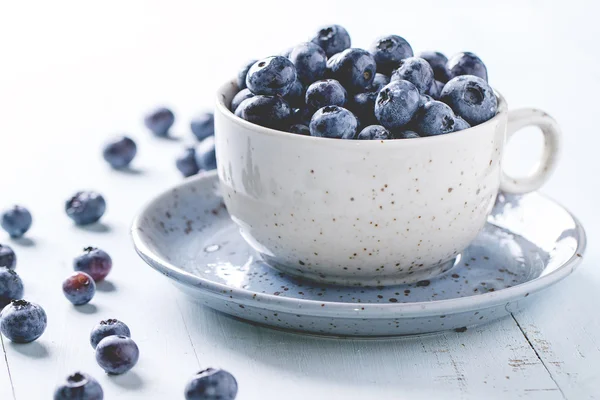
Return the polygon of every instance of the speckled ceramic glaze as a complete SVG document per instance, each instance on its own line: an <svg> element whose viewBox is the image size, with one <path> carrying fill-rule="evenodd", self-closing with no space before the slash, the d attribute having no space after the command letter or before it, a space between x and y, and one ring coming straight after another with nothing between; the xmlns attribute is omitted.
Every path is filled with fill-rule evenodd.
<svg viewBox="0 0 600 400"><path fill-rule="evenodd" d="M480 232L492 207L501 183L513 192L531 191L541 185L555 164L559 133L555 121L538 110L520 110L509 116L504 99L499 95L499 111L496 117L478 126L452 134L416 139L376 141L337 140L290 134L257 126L234 116L227 107L238 89L233 81L220 90L215 118L216 148L224 200L233 219L239 225L243 237L270 264L284 272L327 283L373 286L413 282L433 276L448 268L457 256ZM525 179L511 179L502 173L501 162L509 118L513 132L525 125L539 125L546 135L546 150L539 171Z"/></svg>
<svg viewBox="0 0 600 400"><path fill-rule="evenodd" d="M579 263L585 248L585 233L576 219L558 204L536 193L521 196L500 194L484 227L473 241L459 256L451 269L431 279L395 286L363 287L320 284L292 277L270 268L243 239L238 226L231 221L218 188L219 184L216 174L212 173L188 181L161 195L149 204L134 221L132 235L137 251L148 264L165 275L179 288L205 305L239 318L280 328L323 334L371 336L417 334L450 329L458 329L487 322L519 310L539 292L570 274Z"/></svg>

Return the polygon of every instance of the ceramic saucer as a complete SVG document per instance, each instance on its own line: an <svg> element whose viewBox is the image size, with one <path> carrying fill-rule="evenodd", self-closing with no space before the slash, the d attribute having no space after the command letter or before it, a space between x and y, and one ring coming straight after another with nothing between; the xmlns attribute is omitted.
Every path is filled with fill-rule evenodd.
<svg viewBox="0 0 600 400"><path fill-rule="evenodd" d="M540 292L569 275L580 262L586 243L585 231L575 217L555 202L537 193L520 196L500 194L486 225L477 238L457 259L453 267L435 278L407 285L378 287L353 287L326 285L296 279L271 268L255 254L242 238L237 227L230 219L219 192L217 173L209 173L189 180L159 196L144 208L132 225L132 236L137 252L152 267L167 276L178 288L207 306L239 318L280 328L319 334L370 336L421 334L482 324L520 310Z"/></svg>

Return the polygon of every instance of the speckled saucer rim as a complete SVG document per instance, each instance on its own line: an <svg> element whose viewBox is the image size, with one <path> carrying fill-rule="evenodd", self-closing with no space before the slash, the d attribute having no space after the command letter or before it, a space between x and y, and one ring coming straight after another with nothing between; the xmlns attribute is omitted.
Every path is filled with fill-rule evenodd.
<svg viewBox="0 0 600 400"><path fill-rule="evenodd" d="M528 296L557 283L572 273L581 262L586 248L587 241L585 231L579 220L568 210L545 195L539 195L558 205L566 211L574 221L577 240L577 247L571 257L559 267L549 273L521 284L511 287L473 296L423 302L413 302L386 304L356 304L288 298L232 287L191 274L170 263L151 250L144 239L144 233L139 230L145 214L166 198L185 187L197 185L203 181L218 181L217 170L189 178L162 193L149 202L134 219L131 229L131 235L136 252L154 269L181 284L194 288L200 288L214 296L221 298L225 301L295 313L316 316L329 316L334 314L338 317L387 318L391 315L402 317L423 316L465 312L493 307Z"/></svg>

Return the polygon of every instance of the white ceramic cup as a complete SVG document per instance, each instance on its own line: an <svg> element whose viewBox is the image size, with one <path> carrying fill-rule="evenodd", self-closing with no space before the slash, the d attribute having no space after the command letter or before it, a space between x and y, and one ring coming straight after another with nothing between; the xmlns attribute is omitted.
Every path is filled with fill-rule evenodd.
<svg viewBox="0 0 600 400"><path fill-rule="evenodd" d="M254 247L269 264L285 272L328 283L359 285L386 285L412 282L428 278L448 268L460 252L468 246L485 224L499 190L512 193L523 193L536 190L546 181L556 164L560 141L560 130L556 122L544 112L534 109L508 110L505 100L499 95L498 114L486 123L458 132L425 138L378 141L339 140L298 135L261 127L236 117L228 108L231 100L238 90L234 80L220 88L215 116L216 150L221 188L227 209L248 243ZM520 129L531 125L540 127L545 139L544 151L536 171L524 178L511 178L502 169L502 157L507 139Z"/></svg>

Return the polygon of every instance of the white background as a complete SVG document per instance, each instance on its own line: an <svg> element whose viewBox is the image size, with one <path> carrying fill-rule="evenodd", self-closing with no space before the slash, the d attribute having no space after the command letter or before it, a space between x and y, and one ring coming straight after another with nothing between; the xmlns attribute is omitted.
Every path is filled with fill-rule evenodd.
<svg viewBox="0 0 600 400"><path fill-rule="evenodd" d="M38 342L20 347L3 340L4 357L0 357L0 399L48 399L53 388L65 375L79 368L99 378L109 399L181 399L185 380L200 367L221 366L233 372L240 382L240 399L357 399L480 398L590 399L600 397L600 273L597 268L600 255L594 243L598 233L598 172L600 69L598 8L593 1L552 2L548 1L412 1L296 1L193 2L177 1L45 1L0 2L0 208L17 202L31 208L35 221L28 241L12 242L0 234L19 254L18 270L26 284L26 298L44 305L49 317L48 330ZM322 23L342 23L352 35L354 47L366 47L378 35L396 33L406 38L416 50L439 50L449 54L466 49L477 53L487 65L491 84L505 96L511 108L536 105L557 118L564 131L564 151L559 168L543 191L569 208L583 221L590 238L590 247L580 270L544 296L527 312L488 326L430 337L377 341L319 339L272 331L237 322L191 303L135 256L128 234L129 223L142 205L160 191L181 181L173 160L185 142L153 139L140 124L144 112L155 105L170 105L178 115L174 135L190 140L189 119L195 112L212 107L215 88L232 77L246 60L270 55L310 37ZM141 361L132 372L110 379L96 366L88 339L89 330L100 318L115 317L127 321L141 349ZM71 270L71 259L86 245L98 245L113 255L115 270L89 307L75 309L62 297L60 283ZM109 207L100 229L76 229L64 214L64 199L79 189L95 189L106 195ZM101 146L106 137L125 132L138 140L137 174L111 171L100 158ZM538 138L530 131L513 140L507 159L510 171L524 171L539 153Z"/></svg>

